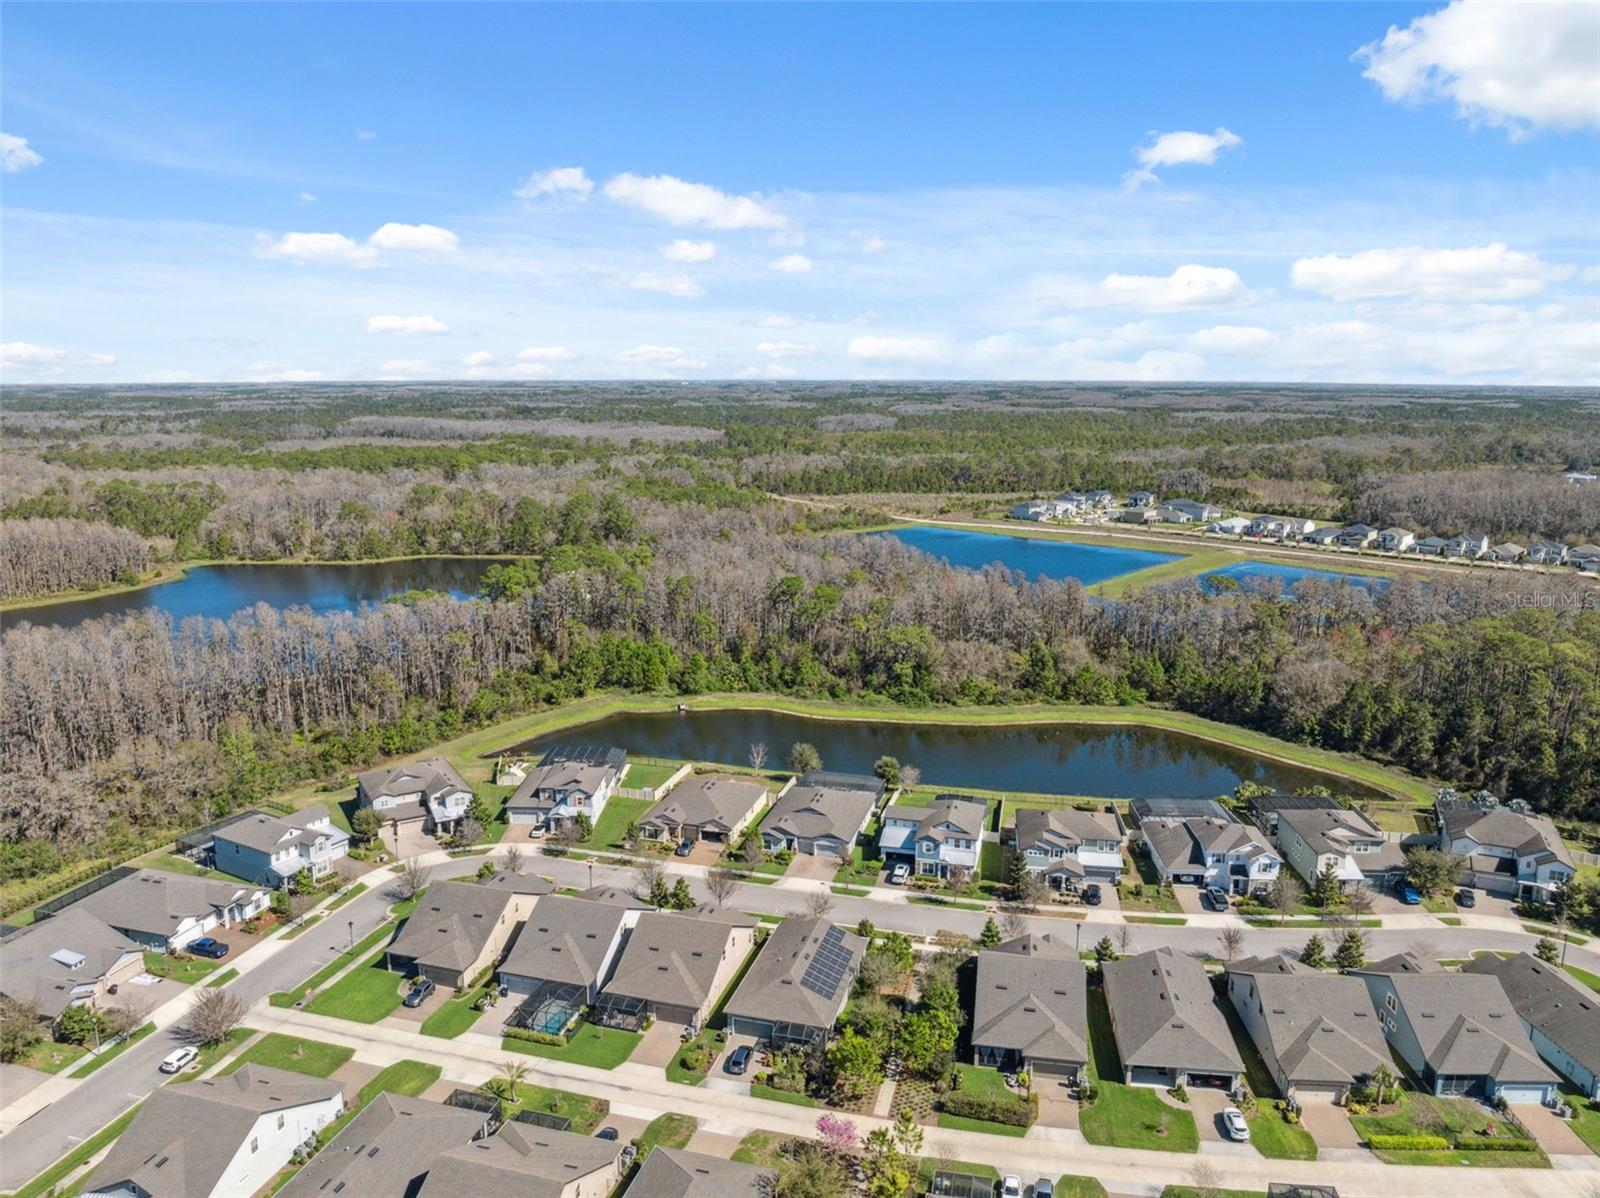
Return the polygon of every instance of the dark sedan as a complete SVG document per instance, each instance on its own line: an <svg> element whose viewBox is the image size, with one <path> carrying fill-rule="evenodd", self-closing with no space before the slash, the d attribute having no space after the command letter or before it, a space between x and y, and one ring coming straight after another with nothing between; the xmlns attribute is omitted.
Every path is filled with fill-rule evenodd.
<svg viewBox="0 0 1600 1198"><path fill-rule="evenodd" d="M205 937L191 942L187 947L186 951L193 955L219 960L228 955L230 949L227 944L210 937Z"/></svg>

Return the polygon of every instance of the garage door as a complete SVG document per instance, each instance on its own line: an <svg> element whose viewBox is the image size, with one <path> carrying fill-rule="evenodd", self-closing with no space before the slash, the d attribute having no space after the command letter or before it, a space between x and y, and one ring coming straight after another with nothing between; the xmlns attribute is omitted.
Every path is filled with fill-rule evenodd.
<svg viewBox="0 0 1600 1198"><path fill-rule="evenodd" d="M1335 1102L1344 1092L1346 1087L1339 1085L1301 1085L1297 1084L1294 1088L1294 1097L1303 1102Z"/></svg>
<svg viewBox="0 0 1600 1198"><path fill-rule="evenodd" d="M1191 1087L1200 1087L1222 1089L1232 1089L1235 1080L1232 1075L1224 1074L1192 1073L1187 1074L1187 1085Z"/></svg>
<svg viewBox="0 0 1600 1198"><path fill-rule="evenodd" d="M1172 1076L1169 1070L1149 1067L1135 1067L1131 1072L1130 1083L1136 1085L1169 1087L1172 1083Z"/></svg>
<svg viewBox="0 0 1600 1198"><path fill-rule="evenodd" d="M1030 1059L1028 1063L1031 1072L1036 1075L1054 1077L1075 1077L1079 1071L1080 1066L1076 1064L1058 1060Z"/></svg>
<svg viewBox="0 0 1600 1198"><path fill-rule="evenodd" d="M1499 1095L1504 1098L1507 1103L1543 1103L1547 1090L1541 1086L1503 1086L1498 1091Z"/></svg>

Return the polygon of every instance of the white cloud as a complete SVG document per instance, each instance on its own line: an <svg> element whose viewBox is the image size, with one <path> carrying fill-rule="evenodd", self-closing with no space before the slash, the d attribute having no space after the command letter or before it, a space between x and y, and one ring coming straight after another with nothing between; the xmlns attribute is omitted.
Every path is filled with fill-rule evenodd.
<svg viewBox="0 0 1600 1198"><path fill-rule="evenodd" d="M863 241L860 248L862 253L870 255L881 253L886 249L886 242L879 236L870 236Z"/></svg>
<svg viewBox="0 0 1600 1198"><path fill-rule="evenodd" d="M580 165L534 172L514 193L517 197L530 200L548 196L573 200L580 202L587 200L595 185Z"/></svg>
<svg viewBox="0 0 1600 1198"><path fill-rule="evenodd" d="M1547 284L1566 279L1574 273L1573 266L1547 263L1535 255L1511 250L1498 241L1485 246L1432 250L1416 247L1371 250L1349 255L1336 254L1296 260L1290 271L1294 286L1346 301L1398 296L1442 300L1484 300L1524 298L1542 291Z"/></svg>
<svg viewBox="0 0 1600 1198"><path fill-rule="evenodd" d="M645 344L617 353L614 358L620 363L649 365L670 369L696 369L705 367L705 362L688 358L679 347Z"/></svg>
<svg viewBox="0 0 1600 1198"><path fill-rule="evenodd" d="M454 253L459 247L459 238L453 231L430 224L411 225L391 222L385 224L372 234L368 241L369 245L380 250L421 253Z"/></svg>
<svg viewBox="0 0 1600 1198"><path fill-rule="evenodd" d="M688 182L668 175L646 176L623 173L608 180L603 193L614 201L641 209L676 225L698 225L715 229L780 228L787 224L784 215L753 196L731 195L709 185Z"/></svg>
<svg viewBox="0 0 1600 1198"><path fill-rule="evenodd" d="M445 324L432 315L374 315L368 319L365 327L367 333L414 335L430 335L443 334L449 331Z"/></svg>
<svg viewBox="0 0 1600 1198"><path fill-rule="evenodd" d="M793 327L796 323L793 317L782 314L770 314L762 317L758 322L759 327L768 328L782 328Z"/></svg>
<svg viewBox="0 0 1600 1198"><path fill-rule="evenodd" d="M797 372L792 368L778 363L770 362L759 366L747 366L740 371L738 377L742 379L757 380L785 380L795 378Z"/></svg>
<svg viewBox="0 0 1600 1198"><path fill-rule="evenodd" d="M1600 6L1586 0L1567 2L1488 3L1454 0L1445 8L1417 18L1404 28L1391 26L1383 38L1363 46L1353 57L1366 65L1363 75L1376 83L1388 100L1398 102L1454 101L1459 116L1472 122L1506 129L1516 139L1538 128L1574 129L1600 126Z"/></svg>
<svg viewBox="0 0 1600 1198"><path fill-rule="evenodd" d="M528 347L518 351L516 356L519 361L526 362L563 362L575 360L578 355L564 346L545 346L543 347Z"/></svg>
<svg viewBox="0 0 1600 1198"><path fill-rule="evenodd" d="M379 368L380 376L391 379L405 379L434 373L429 364L423 359L394 359L383 362Z"/></svg>
<svg viewBox="0 0 1600 1198"><path fill-rule="evenodd" d="M1187 264L1177 268L1168 276L1109 274L1097 284L1046 282L1040 289L1040 297L1074 307L1126 307L1153 312L1231 306L1252 298L1238 274L1229 268Z"/></svg>
<svg viewBox="0 0 1600 1198"><path fill-rule="evenodd" d="M26 138L11 134L0 132L0 171L7 173L15 173L40 165L44 161L41 155L30 147Z"/></svg>
<svg viewBox="0 0 1600 1198"><path fill-rule="evenodd" d="M247 381L259 383L279 383L312 382L321 380L324 376L321 371L306 369L284 369L282 370L265 370L250 376Z"/></svg>
<svg viewBox="0 0 1600 1198"><path fill-rule="evenodd" d="M18 340L0 343L0 369L17 369L29 371L56 371L73 368L103 368L116 365L115 355L103 353L80 353Z"/></svg>
<svg viewBox="0 0 1600 1198"><path fill-rule="evenodd" d="M653 272L643 272L623 278L628 288L657 292L679 298L694 298L703 294L703 288L693 279L684 275L663 275Z"/></svg>
<svg viewBox="0 0 1600 1198"><path fill-rule="evenodd" d="M850 340L847 351L852 358L869 361L906 362L926 362L941 359L946 352L944 343L936 339L874 336L862 336Z"/></svg>
<svg viewBox="0 0 1600 1198"><path fill-rule="evenodd" d="M543 362L493 363L491 355L491 362L471 365L466 372L466 377L473 379L535 380L546 379L552 377L553 372L550 366Z"/></svg>
<svg viewBox="0 0 1600 1198"><path fill-rule="evenodd" d="M1140 167L1125 174L1123 180L1125 186L1131 189L1146 183L1160 181L1155 169L1178 165L1213 165L1220 151L1240 144L1242 139L1224 126L1211 133L1176 131L1151 135L1150 142L1134 151Z"/></svg>
<svg viewBox="0 0 1600 1198"><path fill-rule="evenodd" d="M480 367L489 365L495 361L495 355L490 352L479 350L466 355L462 360L462 364L469 367Z"/></svg>
<svg viewBox="0 0 1600 1198"><path fill-rule="evenodd" d="M787 341L762 341L756 346L759 353L771 358L782 358L803 357L813 355L815 346L808 344L804 344Z"/></svg>
<svg viewBox="0 0 1600 1198"><path fill-rule="evenodd" d="M694 263L708 261L716 256L717 248L713 241L698 241L680 238L660 248L659 253L668 260L685 263Z"/></svg>
<svg viewBox="0 0 1600 1198"><path fill-rule="evenodd" d="M317 202L318 198L316 194L306 191L300 191L297 196L297 201L301 204L309 204Z"/></svg>
<svg viewBox="0 0 1600 1198"><path fill-rule="evenodd" d="M1576 382L1590 386L1600 384L1600 332L1592 319L1524 308L1502 308L1449 327L1428 327L1389 321L1349 320L1312 323L1296 327L1285 340L1283 360L1302 377L1337 380L1370 381L1437 375L1460 379L1501 379L1526 384Z"/></svg>
<svg viewBox="0 0 1600 1198"><path fill-rule="evenodd" d="M1191 333L1184 340L1190 348L1206 352L1241 354L1250 354L1262 352L1271 347L1276 340L1275 335L1267 329L1251 326L1217 325Z"/></svg>
<svg viewBox="0 0 1600 1198"><path fill-rule="evenodd" d="M814 264L810 258L798 253L790 253L770 262L769 269L782 273L797 274L811 273Z"/></svg>
<svg viewBox="0 0 1600 1198"><path fill-rule="evenodd" d="M379 253L370 246L359 244L347 236L336 233L291 232L276 240L264 237L259 240L257 252L264 257L289 259L294 261L322 265L344 265L364 268L378 265Z"/></svg>
<svg viewBox="0 0 1600 1198"><path fill-rule="evenodd" d="M376 139L378 135L376 132L357 127L354 131L354 135L357 140L368 141Z"/></svg>

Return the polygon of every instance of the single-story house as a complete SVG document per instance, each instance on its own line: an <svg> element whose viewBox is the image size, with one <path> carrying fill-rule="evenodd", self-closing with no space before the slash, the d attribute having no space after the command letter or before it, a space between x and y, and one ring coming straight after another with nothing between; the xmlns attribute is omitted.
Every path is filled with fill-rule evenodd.
<svg viewBox="0 0 1600 1198"><path fill-rule="evenodd" d="M1467 858L1461 882L1489 893L1547 902L1556 888L1576 875L1576 864L1549 816L1517 813L1504 806L1482 807L1469 802L1445 800L1434 805L1441 847Z"/></svg>
<svg viewBox="0 0 1600 1198"><path fill-rule="evenodd" d="M448 1150L474 1142L489 1134L493 1125L485 1111L382 1091L300 1170L279 1193L279 1198L362 1198L367 1195L416 1195L435 1162Z"/></svg>
<svg viewBox="0 0 1600 1198"><path fill-rule="evenodd" d="M1227 535L1243 535L1253 522L1241 516L1234 516L1210 523L1207 527L1207 531Z"/></svg>
<svg viewBox="0 0 1600 1198"><path fill-rule="evenodd" d="M507 889L457 881L433 881L409 917L402 924L387 948L387 967L410 976L426 977L440 985L462 989L497 961L521 919L532 911L537 900L535 896L514 894Z"/></svg>
<svg viewBox="0 0 1600 1198"><path fill-rule="evenodd" d="M1022 855L1030 871L1041 875L1054 890L1073 890L1088 882L1117 883L1124 865L1122 846L1125 830L1115 811L1089 811L1071 807L1044 810L1023 808L1015 811L1014 848Z"/></svg>
<svg viewBox="0 0 1600 1198"><path fill-rule="evenodd" d="M1161 881L1220 888L1234 895L1248 894L1277 880L1282 861L1262 831L1230 819L1157 817L1141 821L1139 834Z"/></svg>
<svg viewBox="0 0 1600 1198"><path fill-rule="evenodd" d="M1331 808L1291 808L1276 812L1276 844L1283 857L1309 884L1331 867L1345 888L1364 882L1380 890L1396 882L1405 873L1406 861L1399 842L1390 840L1370 818L1358 810L1336 806Z"/></svg>
<svg viewBox="0 0 1600 1198"><path fill-rule="evenodd" d="M1334 545L1339 542L1343 529L1337 526L1326 526L1316 528L1301 536L1301 541L1316 546L1324 547Z"/></svg>
<svg viewBox="0 0 1600 1198"><path fill-rule="evenodd" d="M674 788L652 806L637 822L638 833L650 839L674 841L701 840L722 844L734 843L770 799L770 791L764 783L729 778L691 777Z"/></svg>
<svg viewBox="0 0 1600 1198"><path fill-rule="evenodd" d="M344 1111L343 1091L340 1083L250 1063L231 1074L153 1089L79 1192L109 1198L237 1198L261 1191L290 1160L296 1150L308 1143Z"/></svg>
<svg viewBox="0 0 1600 1198"><path fill-rule="evenodd" d="M653 1018L698 1029L753 947L758 920L737 912L700 909L690 912L643 912L626 941L609 982L603 987L595 1009L599 1022L613 1021L616 1011L631 1014L639 1009Z"/></svg>
<svg viewBox="0 0 1600 1198"><path fill-rule="evenodd" d="M1043 521L1049 518L1050 510L1048 505L1044 501L1033 500L1023 502L1016 505L1009 511L1010 518L1034 521Z"/></svg>
<svg viewBox="0 0 1600 1198"><path fill-rule="evenodd" d="M1343 547L1358 549L1367 547L1379 536L1378 531L1363 523L1357 522L1346 525L1340 529L1335 539L1337 544Z"/></svg>
<svg viewBox="0 0 1600 1198"><path fill-rule="evenodd" d="M1585 543L1569 550L1567 556L1567 563L1582 571L1587 572L1595 572L1600 571L1600 547L1590 543Z"/></svg>
<svg viewBox="0 0 1600 1198"><path fill-rule="evenodd" d="M1233 1091L1245 1069L1206 971L1198 959L1166 946L1127 958L1103 963L1100 974L1126 1084L1172 1087L1179 1085L1213 1087Z"/></svg>
<svg viewBox="0 0 1600 1198"><path fill-rule="evenodd" d="M38 1003L41 1018L53 1028L63 1013L72 1005L105 1006L107 997L144 972L142 946L82 907L70 906L60 913L8 933L0 941L0 996Z"/></svg>
<svg viewBox="0 0 1600 1198"><path fill-rule="evenodd" d="M450 763L440 756L393 767L382 767L365 772L358 776L357 797L359 805L377 811L385 823L405 828L417 826L429 834L448 834L466 813L473 796L471 788Z"/></svg>
<svg viewBox="0 0 1600 1198"><path fill-rule="evenodd" d="M1191 521L1204 522L1216 520L1223 516L1222 510L1210 504L1183 498L1168 500L1164 506L1187 514Z"/></svg>
<svg viewBox="0 0 1600 1198"><path fill-rule="evenodd" d="M498 971L500 980L520 1002L548 988L558 988L570 994L577 1005L591 1004L609 978L626 933L643 913L620 905L552 894L539 899L525 922L521 925Z"/></svg>
<svg viewBox="0 0 1600 1198"><path fill-rule="evenodd" d="M1488 557L1495 562L1507 564L1513 564L1522 560L1526 555L1526 548L1514 542L1504 542L1489 549Z"/></svg>
<svg viewBox="0 0 1600 1198"><path fill-rule="evenodd" d="M216 929L254 918L269 907L270 891L257 885L208 879L153 870L139 870L79 900L68 909L81 909L94 915L121 934L148 948L178 951Z"/></svg>
<svg viewBox="0 0 1600 1198"><path fill-rule="evenodd" d="M1137 490L1129 493L1124 506L1128 508L1149 508L1157 506L1157 494L1147 490Z"/></svg>
<svg viewBox="0 0 1600 1198"><path fill-rule="evenodd" d="M649 1153L629 1184L623 1198L768 1198L776 1175L772 1172L753 1165L695 1152L665 1147L657 1147Z"/></svg>
<svg viewBox="0 0 1600 1198"><path fill-rule="evenodd" d="M626 767L626 753L619 748L557 746L548 750L507 801L504 814L509 824L528 829L530 836L554 831L583 815L594 825L599 822L606 803L616 790Z"/></svg>
<svg viewBox="0 0 1600 1198"><path fill-rule="evenodd" d="M892 805L884 809L879 830L879 851L886 864L906 864L920 877L948 878L952 870L963 870L972 878L978 871L980 847L989 806L984 800L958 794L940 794L927 806Z"/></svg>
<svg viewBox="0 0 1600 1198"><path fill-rule="evenodd" d="M1387 1043L1364 982L1358 977L1320 971L1286 955L1273 955L1230 963L1224 976L1227 995L1256 1046L1282 1097L1310 1100L1343 1101L1353 1087L1363 1084L1380 1066L1392 1067Z"/></svg>
<svg viewBox="0 0 1600 1198"><path fill-rule="evenodd" d="M348 855L349 836L334 825L326 808L316 804L284 817L258 813L241 817L214 831L211 853L216 868L235 877L275 889L284 887L304 869L314 878L324 877L334 866L334 862Z"/></svg>
<svg viewBox="0 0 1600 1198"><path fill-rule="evenodd" d="M1525 952L1505 959L1491 952L1471 959L1463 968L1464 972L1496 977L1539 1055L1591 1099L1600 1098L1600 997L1562 969Z"/></svg>
<svg viewBox="0 0 1600 1198"><path fill-rule="evenodd" d="M495 1134L446 1149L431 1164L415 1198L475 1198L482 1195L515 1195L519 1198L606 1198L622 1179L621 1156L624 1145L620 1139L608 1139L553 1129L513 1120L504 1124Z"/></svg>
<svg viewBox="0 0 1600 1198"><path fill-rule="evenodd" d="M971 1039L973 1063L1009 1071L1026 1070L1035 1075L1079 1081L1088 1061L1086 969L1070 941L1057 941L1052 934L1029 934L977 954Z"/></svg>
<svg viewBox="0 0 1600 1198"><path fill-rule="evenodd" d="M849 998L868 946L867 940L816 917L792 916L784 919L771 933L723 1009L728 1031L778 1045L824 1043Z"/></svg>
<svg viewBox="0 0 1600 1198"><path fill-rule="evenodd" d="M1499 980L1492 975L1446 971L1433 962L1405 955L1403 962L1387 961L1353 973L1364 981L1389 1043L1432 1093L1520 1103L1548 1103L1558 1090L1559 1078L1540 1058Z"/></svg>
<svg viewBox="0 0 1600 1198"><path fill-rule="evenodd" d="M1376 547L1383 551L1400 553L1407 551L1414 545L1416 540L1415 535L1412 531L1397 527L1391 527L1378 532L1376 539Z"/></svg>
<svg viewBox="0 0 1600 1198"><path fill-rule="evenodd" d="M1174 524L1189 524L1194 522L1196 518L1189 510L1171 505L1165 505L1156 509L1155 517L1159 522Z"/></svg>
<svg viewBox="0 0 1600 1198"><path fill-rule="evenodd" d="M1542 565L1557 565L1564 564L1567 558L1567 547L1563 544L1551 541L1538 541L1529 547L1527 553L1527 561Z"/></svg>
<svg viewBox="0 0 1600 1198"><path fill-rule="evenodd" d="M1448 544L1445 538L1437 536L1428 536L1417 540L1413 547L1414 551L1420 555L1431 556L1443 556Z"/></svg>
<svg viewBox="0 0 1600 1198"><path fill-rule="evenodd" d="M884 795L884 782L874 776L815 771L804 775L776 799L761 827L764 846L774 852L786 850L813 855L847 858Z"/></svg>

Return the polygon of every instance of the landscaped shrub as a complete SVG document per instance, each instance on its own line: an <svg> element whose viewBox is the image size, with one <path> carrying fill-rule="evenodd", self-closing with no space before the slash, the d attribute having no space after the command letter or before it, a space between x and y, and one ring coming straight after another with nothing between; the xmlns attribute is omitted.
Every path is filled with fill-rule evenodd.
<svg viewBox="0 0 1600 1198"><path fill-rule="evenodd" d="M516 1027L504 1027L503 1032L504 1037L540 1044L564 1047L570 1042L567 1036L545 1033L531 1029Z"/></svg>
<svg viewBox="0 0 1600 1198"><path fill-rule="evenodd" d="M708 1069L713 1058L713 1050L709 1045L697 1040L686 1045L679 1057L679 1065L684 1069L692 1072L703 1073Z"/></svg>
<svg viewBox="0 0 1600 1198"><path fill-rule="evenodd" d="M1368 1147L1375 1150L1416 1151L1431 1151L1448 1150L1451 1146L1450 1141L1444 1137L1434 1135L1374 1134L1368 1137Z"/></svg>
<svg viewBox="0 0 1600 1198"><path fill-rule="evenodd" d="M955 1091L944 1096L940 1103L941 1110L951 1115L1020 1127L1028 1127L1036 1120L1038 1111L1037 1095L1031 1095L1026 1099L1007 1095L983 1094Z"/></svg>
<svg viewBox="0 0 1600 1198"><path fill-rule="evenodd" d="M1523 1153L1537 1152L1539 1148L1535 1141L1517 1138L1460 1138L1451 1146L1458 1151L1489 1151Z"/></svg>

